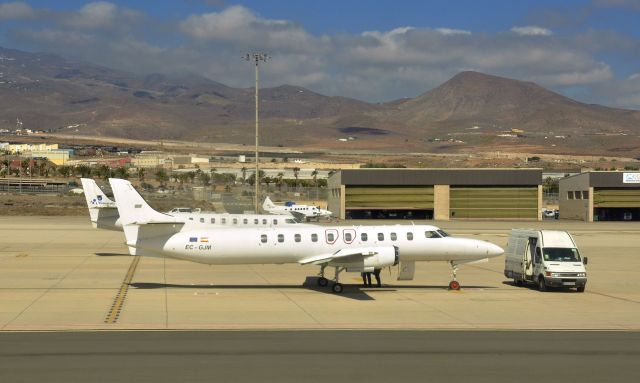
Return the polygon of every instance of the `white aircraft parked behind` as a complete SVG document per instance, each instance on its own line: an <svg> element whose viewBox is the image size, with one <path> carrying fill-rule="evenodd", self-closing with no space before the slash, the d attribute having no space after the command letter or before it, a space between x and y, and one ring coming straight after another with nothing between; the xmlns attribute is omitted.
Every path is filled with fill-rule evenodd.
<svg viewBox="0 0 640 383"><path fill-rule="evenodd" d="M305 220L309 221L311 218L330 217L333 212L317 207L318 206L292 204L283 206L274 204L269 197L266 197L263 203L263 209L271 214L282 215L291 215L297 218L301 221Z"/></svg>
<svg viewBox="0 0 640 383"><path fill-rule="evenodd" d="M200 226L266 226L275 225L279 226L294 225L301 224L293 217L279 217L263 214L253 214L249 215L241 214L221 214L201 212L199 209L181 208L175 208L166 213L172 216L176 216L183 217L185 224ZM122 225L118 211L116 207L116 203L109 199L93 179L81 178L83 188L93 227L102 229L122 231Z"/></svg>
<svg viewBox="0 0 640 383"><path fill-rule="evenodd" d="M256 227L186 226L183 217L170 216L152 209L128 181L120 179L109 179L123 225L127 246L135 247L138 255L157 257L168 257L207 264L276 264L291 263L320 265L319 286L325 286L329 283L324 273L327 266L335 268L332 289L336 294L342 292L343 286L339 282L339 275L342 271L353 272L369 272L402 263L399 279L413 279L416 261L447 261L453 266L453 278L449 288L459 289L456 274L458 265L483 260L503 254L503 249L491 243L478 240L452 237L436 227L428 225L360 226L342 226L326 227L315 225Z"/></svg>

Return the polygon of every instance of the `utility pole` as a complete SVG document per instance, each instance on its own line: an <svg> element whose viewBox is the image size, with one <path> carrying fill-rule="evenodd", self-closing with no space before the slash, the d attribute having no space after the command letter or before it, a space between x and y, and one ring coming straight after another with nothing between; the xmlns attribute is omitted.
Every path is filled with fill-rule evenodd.
<svg viewBox="0 0 640 383"><path fill-rule="evenodd" d="M255 213L259 214L259 173L259 101L259 62L261 61L266 62L269 57L266 53L247 53L244 58L248 61L254 61L255 65L255 164L256 166L254 182L255 188Z"/></svg>

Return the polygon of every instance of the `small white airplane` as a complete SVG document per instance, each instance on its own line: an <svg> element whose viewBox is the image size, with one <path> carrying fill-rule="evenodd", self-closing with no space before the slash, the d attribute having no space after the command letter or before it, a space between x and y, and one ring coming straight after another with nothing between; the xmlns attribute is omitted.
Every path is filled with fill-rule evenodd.
<svg viewBox="0 0 640 383"><path fill-rule="evenodd" d="M268 226L275 225L279 226L294 225L300 224L294 217L288 216L279 217L263 214L253 214L249 215L241 214L219 214L202 212L198 209L184 208L181 207L170 210L167 215L184 217L185 224L199 226ZM121 221L115 202L108 198L93 179L81 178L83 189L90 215L90 219L94 228L119 231L123 231Z"/></svg>
<svg viewBox="0 0 640 383"><path fill-rule="evenodd" d="M308 221L312 218L328 217L332 216L332 212L318 207L317 206L292 204L283 206L275 205L268 196L266 197L263 203L263 209L270 214L283 215L291 215L300 220L301 221L305 220Z"/></svg>
<svg viewBox="0 0 640 383"><path fill-rule="evenodd" d="M332 291L339 294L344 289L338 278L341 272L368 272L400 264L399 280L413 280L416 261L448 261L453 269L452 280L448 286L452 289L460 289L455 274L459 265L481 261L503 254L503 249L491 243L478 240L452 237L435 226L424 225L364 226L357 227L349 226L326 227L315 225L256 227L224 227L220 226L198 227L185 225L184 217L172 216L153 210L127 180L109 179L123 225L127 245L136 249L138 255L156 257L167 257L208 264L273 264L296 263L303 265L311 264L320 266L318 286L327 286L329 281L325 276L325 267L335 267Z"/></svg>

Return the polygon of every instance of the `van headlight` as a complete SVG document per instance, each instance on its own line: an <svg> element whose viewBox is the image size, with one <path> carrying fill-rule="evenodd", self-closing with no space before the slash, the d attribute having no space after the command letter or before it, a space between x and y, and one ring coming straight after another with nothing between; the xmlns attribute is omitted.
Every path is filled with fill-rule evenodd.
<svg viewBox="0 0 640 383"><path fill-rule="evenodd" d="M582 272L584 273L577 273L577 276L580 277L586 277L586 273Z"/></svg>

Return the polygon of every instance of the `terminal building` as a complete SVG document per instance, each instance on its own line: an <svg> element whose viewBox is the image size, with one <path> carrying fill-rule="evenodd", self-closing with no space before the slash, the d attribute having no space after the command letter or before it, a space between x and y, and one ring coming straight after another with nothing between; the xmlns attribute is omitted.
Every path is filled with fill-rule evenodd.
<svg viewBox="0 0 640 383"><path fill-rule="evenodd" d="M640 172L604 171L582 173L559 180L559 202L560 218L582 220L590 222L597 221L640 221Z"/></svg>
<svg viewBox="0 0 640 383"><path fill-rule="evenodd" d="M542 169L346 169L334 173L329 179L328 209L341 219L434 219L439 220L462 219L506 219L541 220L542 190Z"/></svg>

